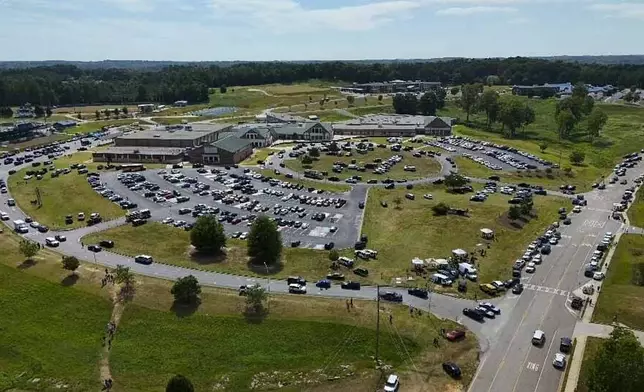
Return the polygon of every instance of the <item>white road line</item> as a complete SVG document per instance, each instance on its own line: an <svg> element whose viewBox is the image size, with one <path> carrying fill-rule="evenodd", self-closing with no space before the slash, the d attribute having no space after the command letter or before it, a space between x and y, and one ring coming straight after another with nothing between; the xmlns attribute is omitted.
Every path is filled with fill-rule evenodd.
<svg viewBox="0 0 644 392"><path fill-rule="evenodd" d="M548 350L545 357L543 365L541 367L541 371L540 371L538 380L536 386L534 390L536 392L538 389L539 384L542 376L544 367L545 367L549 357L550 357L550 352L553 344L557 335L558 329L554 331Z"/></svg>

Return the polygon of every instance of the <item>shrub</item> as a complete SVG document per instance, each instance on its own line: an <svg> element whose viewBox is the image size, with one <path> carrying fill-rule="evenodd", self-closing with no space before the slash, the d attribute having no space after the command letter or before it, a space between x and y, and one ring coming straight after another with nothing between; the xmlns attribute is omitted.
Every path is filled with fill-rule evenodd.
<svg viewBox="0 0 644 392"><path fill-rule="evenodd" d="M449 205L446 204L442 202L433 206L432 209L433 213L438 216L447 215L450 209Z"/></svg>

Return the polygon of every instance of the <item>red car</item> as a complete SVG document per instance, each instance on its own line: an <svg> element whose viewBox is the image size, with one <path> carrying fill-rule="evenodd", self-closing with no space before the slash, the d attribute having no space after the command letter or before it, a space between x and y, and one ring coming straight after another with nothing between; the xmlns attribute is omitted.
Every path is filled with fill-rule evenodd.
<svg viewBox="0 0 644 392"><path fill-rule="evenodd" d="M446 337L449 341L456 341L464 338L466 334L465 331L459 330L455 330L447 332Z"/></svg>

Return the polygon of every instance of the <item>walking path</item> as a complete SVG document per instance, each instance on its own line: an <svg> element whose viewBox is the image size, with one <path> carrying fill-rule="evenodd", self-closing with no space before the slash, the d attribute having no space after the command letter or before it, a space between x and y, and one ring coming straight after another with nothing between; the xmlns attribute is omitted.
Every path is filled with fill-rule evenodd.
<svg viewBox="0 0 644 392"><path fill-rule="evenodd" d="M124 310L125 304L119 296L120 287L116 285L111 286L112 292L113 308L109 323L104 334L100 362L99 360L100 380L101 384L105 387L106 379L110 382L108 390L110 390L113 379L109 362L109 358L111 350L112 342L114 337Z"/></svg>
<svg viewBox="0 0 644 392"><path fill-rule="evenodd" d="M608 338L614 327L607 325L591 323L592 318L604 280L597 283L596 288L593 294L587 297L590 301L583 314L581 322L577 322L573 335L577 340L574 354L569 364L569 368L565 391L562 392L575 392L578 384L581 367L583 361L585 348L588 336L604 338ZM606 260L602 266L602 272L606 274L615 251L623 233L627 232L631 233L644 234L644 230L636 227L630 227L630 222L626 213L632 204L632 202L623 214L625 221L621 228L617 233L614 240L615 245L611 247L607 255ZM644 345L644 331L633 331L640 342ZM635 194L640 189L638 185Z"/></svg>

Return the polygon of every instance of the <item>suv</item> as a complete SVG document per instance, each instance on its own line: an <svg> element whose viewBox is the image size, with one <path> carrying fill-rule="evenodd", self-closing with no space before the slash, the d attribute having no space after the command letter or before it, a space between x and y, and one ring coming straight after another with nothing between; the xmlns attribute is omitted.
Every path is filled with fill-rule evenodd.
<svg viewBox="0 0 644 392"><path fill-rule="evenodd" d="M531 340L533 345L542 346L545 342L546 338L545 337L545 333L541 330L535 330L535 331Z"/></svg>
<svg viewBox="0 0 644 392"><path fill-rule="evenodd" d="M400 385L398 376L391 374L393 375L389 375L385 384L384 389L385 392L395 392L399 390Z"/></svg>
<svg viewBox="0 0 644 392"><path fill-rule="evenodd" d="M464 308L463 310L463 314L477 321L483 321L485 317L483 313L471 308Z"/></svg>
<svg viewBox="0 0 644 392"><path fill-rule="evenodd" d="M149 265L153 263L153 259L151 256L147 255L137 255L134 260L137 263Z"/></svg>

